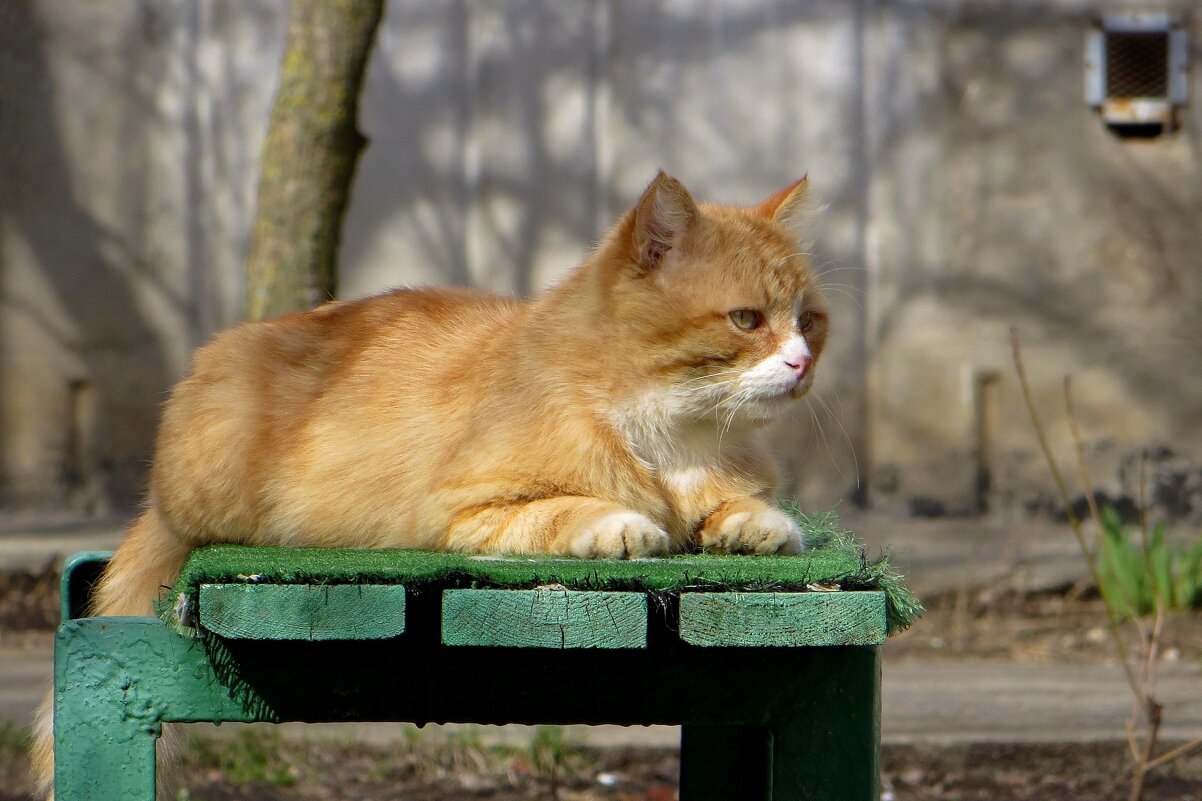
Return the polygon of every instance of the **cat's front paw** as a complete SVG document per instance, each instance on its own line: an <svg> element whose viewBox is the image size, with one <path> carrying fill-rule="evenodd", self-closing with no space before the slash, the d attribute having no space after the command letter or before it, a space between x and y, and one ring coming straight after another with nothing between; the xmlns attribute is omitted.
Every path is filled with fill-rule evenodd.
<svg viewBox="0 0 1202 801"><path fill-rule="evenodd" d="M669 551L670 541L668 534L647 517L632 511L617 511L604 514L585 521L581 526L581 530L573 536L568 550L574 555L585 558L636 558L663 555Z"/></svg>
<svg viewBox="0 0 1202 801"><path fill-rule="evenodd" d="M704 531L702 545L706 551L737 554L799 554L805 549L799 527L791 517L777 509L766 508L758 511L746 511L730 514L715 528Z"/></svg>

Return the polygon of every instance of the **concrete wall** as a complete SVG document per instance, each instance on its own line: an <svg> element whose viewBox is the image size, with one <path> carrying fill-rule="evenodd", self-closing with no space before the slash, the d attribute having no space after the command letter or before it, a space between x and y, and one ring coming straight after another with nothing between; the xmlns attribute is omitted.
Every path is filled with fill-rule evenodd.
<svg viewBox="0 0 1202 801"><path fill-rule="evenodd" d="M1018 509L1046 495L1046 483L1010 379L1004 332L1013 323L1023 331L1042 403L1053 405L1060 372L1076 372L1083 425L1113 471L1119 456L1142 443L1166 441L1199 456L1197 363L1202 336L1188 313L1199 308L1199 119L1193 106L1182 132L1162 141L1131 143L1112 138L1080 100L1082 38L1096 5L1064 2L1007 7L993 3L677 2L429 2L391 0L369 70L361 124L369 138L345 228L340 294L349 298L403 283L468 284L529 294L562 276L662 165L706 198L753 203L808 169L815 192L828 204L815 255L836 300L834 344L813 400L781 439L792 488L816 506L853 494L890 508L958 511L978 508L979 467L988 470L992 508ZM15 0L0 8L0 110L0 199L0 499L6 507L126 508L138 495L162 393L182 374L191 348L238 317L259 149L283 48L283 0L153 0L84 4L71 0Z"/></svg>
<svg viewBox="0 0 1202 801"><path fill-rule="evenodd" d="M253 202L255 166L282 45L280 4L161 2L78 3L71 0L13 0L0 5L0 312L0 498L6 508L70 506L99 512L132 506L139 499L159 407L168 388L185 370L189 351L214 330L238 318L240 269Z"/></svg>
<svg viewBox="0 0 1202 801"><path fill-rule="evenodd" d="M1051 488L1012 369L1008 329L1015 326L1022 338L1036 398L1070 477L1075 479L1061 380L1071 372L1080 424L1099 485L1112 496L1136 496L1133 464L1142 445L1165 443L1183 457L1161 456L1156 480L1167 503L1175 481L1191 481L1195 518L1202 519L1202 349L1202 106L1195 102L1183 111L1181 131L1150 141L1118 138L1081 102L1083 33L1093 4L1029 4L1021 11L1000 4L925 4L884 7L871 15L867 98L872 178L869 194L868 325L872 486L877 504L931 511L973 512L981 500L996 509L1018 512L1048 504ZM1190 29L1194 53L1200 52L1202 33L1196 18ZM1202 76L1196 57L1190 72L1195 99Z"/></svg>

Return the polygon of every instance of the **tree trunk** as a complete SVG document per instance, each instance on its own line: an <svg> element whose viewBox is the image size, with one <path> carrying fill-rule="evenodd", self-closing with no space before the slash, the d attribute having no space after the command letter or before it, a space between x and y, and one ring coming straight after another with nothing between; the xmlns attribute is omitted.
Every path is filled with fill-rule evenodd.
<svg viewBox="0 0 1202 801"><path fill-rule="evenodd" d="M262 155L257 211L247 268L247 316L254 321L313 306L334 296L340 235L356 164L366 141L357 128L358 102L367 60L386 0L292 0L286 53Z"/></svg>

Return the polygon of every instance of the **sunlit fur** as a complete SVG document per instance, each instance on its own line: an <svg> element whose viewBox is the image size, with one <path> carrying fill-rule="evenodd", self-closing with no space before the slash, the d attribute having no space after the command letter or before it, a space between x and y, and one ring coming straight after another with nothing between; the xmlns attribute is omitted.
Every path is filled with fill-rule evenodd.
<svg viewBox="0 0 1202 801"><path fill-rule="evenodd" d="M475 552L552 552L584 556L633 557L701 547L732 552L796 552L802 546L794 523L769 505L777 474L759 433L809 389L814 366L800 382L785 361L804 349L816 364L825 342L828 312L798 243L804 179L752 208L696 204L682 184L661 173L582 265L557 286L530 302L462 289L407 289L232 328L197 352L190 375L174 389L161 421L148 503L98 585L95 614L148 614L159 588L172 582L191 548L213 542L317 546L406 547ZM45 788L52 773L49 714L42 714L36 771ZM751 331L732 324L731 310L756 309L764 321ZM813 326L803 335L796 324L801 311L811 311Z"/></svg>

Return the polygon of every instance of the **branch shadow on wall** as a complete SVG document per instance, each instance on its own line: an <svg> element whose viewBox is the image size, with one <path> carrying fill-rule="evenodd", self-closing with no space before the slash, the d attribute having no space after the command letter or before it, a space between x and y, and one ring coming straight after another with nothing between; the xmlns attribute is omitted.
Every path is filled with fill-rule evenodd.
<svg viewBox="0 0 1202 801"><path fill-rule="evenodd" d="M744 163L736 183L767 193L810 165L798 164L794 142L782 133L773 152L751 147L745 121L729 114L694 113L713 106L709 98L673 96L681 79L722 74L714 59L729 51L772 65L771 36L798 24L843 24L852 17L844 10L765 1L735 10L705 7L681 12L650 2L623 4L605 21L592 5L504 4L491 14L463 1L447 7L393 0L383 24L365 89L363 126L371 141L357 174L342 252L340 289L353 296L406 280L416 283L470 285L531 295L575 264L632 200L630 174L649 182L657 165L678 173L702 198L729 199L730 189L711 165L711 156ZM861 392L855 367L839 373L832 359L828 380L798 417L797 428L809 431L786 456L788 474L822 486L823 503L857 488L859 469L855 451L863 446ZM861 250L830 254L844 265L835 281L848 284L849 300L836 296L852 363L863 360L859 316L866 278ZM858 174L825 204L853 210L861 205L866 175ZM702 161L689 160L676 144L687 136ZM713 91L745 93L751 89L729 82ZM381 267L381 254L410 262Z"/></svg>
<svg viewBox="0 0 1202 801"><path fill-rule="evenodd" d="M615 186L612 164L631 158L648 161L646 180L651 180L656 163L672 168L673 138L683 129L729 125L729 120L673 119L671 107L656 103L634 86L615 92L605 27L594 7L556 4L505 5L490 13L464 1L445 6L395 1L390 4L370 67L364 99L364 127L371 141L358 173L340 262L352 287L363 283L356 274L374 254L372 243L400 219L418 245L410 254L418 262L396 272L418 271L441 283L488 285L528 294L541 288L536 261L551 237L564 242L592 243L634 198ZM682 15L650 2L622 6L621 14L656 32L658 47L634 51L621 69L629 75L702 68L712 57L711 47L689 47L690 35L704 35L712 22L704 12ZM775 28L835 13L791 4L763 3L776 13L726 12L721 19L722 47L739 50ZM612 152L606 165L600 151L613 145L598 109L607 103L610 119L622 118L630 129L647 131L647 141L625 142L628 152ZM765 185L775 187L784 166L758 154ZM470 253L472 236L483 240L482 252ZM704 176L705 165L692 167Z"/></svg>
<svg viewBox="0 0 1202 801"><path fill-rule="evenodd" d="M152 325L135 296L130 274L138 268L131 254L145 252L146 241L134 243L113 235L82 204L76 192L82 178L71 173L72 156L64 144L54 75L46 53L47 37L32 0L21 0L8 6L0 47L10 62L5 113L7 134L0 155L0 167L10 188L0 199L0 214L9 233L25 244L37 274L16 276L8 264L1 301L11 329L36 331L42 348L38 376L53 375L54 383L22 389L45 396L29 398L19 407L30 419L14 419L13 387L0 392L8 407L6 425L34 426L56 443L60 464L19 480L5 476L5 504L67 504L83 511L130 510L142 493L159 405L170 378L161 333ZM145 176L136 166L146 153L145 128L130 124L125 132L123 157L130 159L130 176ZM144 186L122 186L118 201L134 212ZM12 365L23 343L6 341L6 364Z"/></svg>

